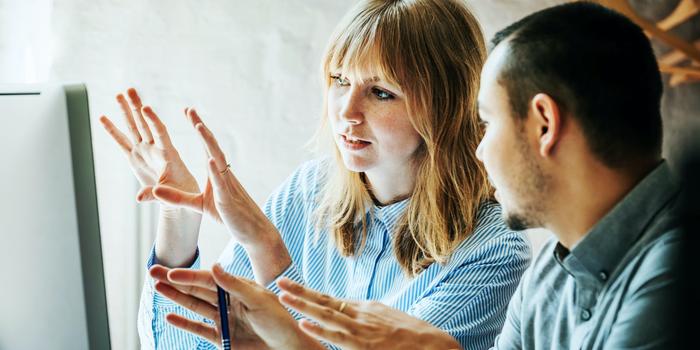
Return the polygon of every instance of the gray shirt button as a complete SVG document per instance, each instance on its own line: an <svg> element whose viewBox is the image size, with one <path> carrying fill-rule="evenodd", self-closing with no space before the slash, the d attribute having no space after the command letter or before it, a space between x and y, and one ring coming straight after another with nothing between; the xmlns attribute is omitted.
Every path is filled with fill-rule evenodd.
<svg viewBox="0 0 700 350"><path fill-rule="evenodd" d="M603 281L607 281L608 277L608 275L606 271L601 271L599 274L599 278Z"/></svg>
<svg viewBox="0 0 700 350"><path fill-rule="evenodd" d="M583 309L581 313L581 319L585 321L588 321L591 317L591 312L587 309Z"/></svg>

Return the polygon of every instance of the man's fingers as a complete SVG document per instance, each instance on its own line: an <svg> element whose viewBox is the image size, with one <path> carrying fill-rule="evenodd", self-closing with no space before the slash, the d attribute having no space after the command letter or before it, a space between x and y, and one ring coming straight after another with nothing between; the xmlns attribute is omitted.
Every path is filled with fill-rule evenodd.
<svg viewBox="0 0 700 350"><path fill-rule="evenodd" d="M132 111L130 106L123 94L119 93L116 98L122 110L123 114L131 135L131 139L133 143L138 143L142 142L142 138L139 132L136 124L134 120Z"/></svg>
<svg viewBox="0 0 700 350"><path fill-rule="evenodd" d="M205 288L211 291L216 291L216 285L211 273L205 270L197 270L176 268L169 271L167 276L169 281L180 284L185 284Z"/></svg>
<svg viewBox="0 0 700 350"><path fill-rule="evenodd" d="M218 308L199 298L184 293L175 288L174 286L159 281L155 283L155 289L161 294L176 303L192 311L209 319L216 319L218 312Z"/></svg>
<svg viewBox="0 0 700 350"><path fill-rule="evenodd" d="M142 113L142 109L143 107L142 102L138 94L134 88L130 88L127 90L127 94L131 103L134 107L135 114L134 117L136 124L141 135L145 142L150 143L154 142L152 134L148 125L147 125Z"/></svg>
<svg viewBox="0 0 700 350"><path fill-rule="evenodd" d="M233 276L224 271L219 264L215 264L212 269L212 275L216 284L220 286L244 305L250 308L253 308L259 306L257 302L266 290L255 282Z"/></svg>
<svg viewBox="0 0 700 350"><path fill-rule="evenodd" d="M156 199L170 205L189 209L199 213L203 213L203 198L202 194L185 192L175 188L163 185L159 185L153 188L153 193Z"/></svg>
<svg viewBox="0 0 700 350"><path fill-rule="evenodd" d="M103 115L99 119L104 128L117 143L124 152L130 153L133 146L131 142L126 135L125 135L112 123L110 119Z"/></svg>
<svg viewBox="0 0 700 350"><path fill-rule="evenodd" d="M306 287L291 280L286 278L282 278L277 283L281 290L290 294L296 297L318 305L327 307L334 310L340 310L342 305L343 311L341 312L353 317L356 315L356 309L354 303L337 299Z"/></svg>
<svg viewBox="0 0 700 350"><path fill-rule="evenodd" d="M166 315L166 321L174 326L201 337L214 344L220 344L219 335L215 327L212 326L203 322L196 321L190 320L186 318L176 314L170 314Z"/></svg>
<svg viewBox="0 0 700 350"><path fill-rule="evenodd" d="M187 282L195 279L189 278L182 278L182 271L192 271L196 273L201 272L210 275L210 272L201 270L179 269L170 269L160 265L153 265L149 271L149 275L156 280L170 285L182 292L196 297L206 301L215 306L219 300L215 291L216 286L213 284L213 280L210 276L211 286L205 283L193 283ZM169 276L170 271L176 277L174 279ZM202 287L202 285L207 285L207 287Z"/></svg>
<svg viewBox="0 0 700 350"><path fill-rule="evenodd" d="M157 115L150 106L146 106L141 109L143 114L146 118L149 125L155 132L155 141L158 146L162 148L172 148L172 143L169 136L166 126L162 122Z"/></svg>
<svg viewBox="0 0 700 350"><path fill-rule="evenodd" d="M280 302L285 305L309 317L314 319L325 326L329 326L333 328L346 330L357 329L360 327L359 323L344 313L339 312L338 310L323 306L317 304L291 295L292 294L282 293L279 297Z"/></svg>
<svg viewBox="0 0 700 350"><path fill-rule="evenodd" d="M331 330L319 325L313 323L307 320L300 320L299 323L300 328L305 332L315 338L329 342L341 347L360 348L357 343L356 345L357 340L355 340L346 333L338 330Z"/></svg>
<svg viewBox="0 0 700 350"><path fill-rule="evenodd" d="M149 270L149 275L153 278L160 281L164 281L166 282L168 281L168 277L167 275L170 270L170 269L161 265L156 264L152 266Z"/></svg>

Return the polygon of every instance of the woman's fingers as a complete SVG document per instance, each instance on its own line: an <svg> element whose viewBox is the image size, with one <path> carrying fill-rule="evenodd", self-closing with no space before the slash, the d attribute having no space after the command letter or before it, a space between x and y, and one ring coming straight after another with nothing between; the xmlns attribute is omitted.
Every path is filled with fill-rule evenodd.
<svg viewBox="0 0 700 350"><path fill-rule="evenodd" d="M215 327L212 326L203 322L196 321L190 320L186 318L176 314L170 314L166 315L166 321L174 326L201 337L214 344L220 344L219 335Z"/></svg>
<svg viewBox="0 0 700 350"><path fill-rule="evenodd" d="M156 199L152 192L153 188L152 186L146 186L141 189L137 194L136 199L139 202L143 202L156 200Z"/></svg>
<svg viewBox="0 0 700 350"><path fill-rule="evenodd" d="M348 333L338 330L331 330L319 325L313 323L307 320L300 320L299 323L300 328L305 332L315 338L329 342L341 347L356 347L359 345L354 343L353 338L348 335Z"/></svg>
<svg viewBox="0 0 700 350"><path fill-rule="evenodd" d="M197 124L202 123L201 119L198 115L196 111L192 108L186 108L185 111L185 115L192 125L194 128Z"/></svg>
<svg viewBox="0 0 700 350"><path fill-rule="evenodd" d="M306 287L291 280L286 278L282 278L277 283L277 284L281 290L297 298L303 299L309 302L335 310L343 309L342 313L346 314L353 318L356 314L356 309L354 303L337 299Z"/></svg>
<svg viewBox="0 0 700 350"><path fill-rule="evenodd" d="M135 114L134 117L138 129L144 141L148 143L152 143L154 142L152 134L143 116L142 111L143 106L140 98L138 94L134 88L130 88L127 90L127 94L132 105L133 105Z"/></svg>
<svg viewBox="0 0 700 350"><path fill-rule="evenodd" d="M219 194L227 193L221 191L226 187L226 181L224 176L218 168L217 162L212 158L210 158L207 163L210 176L208 177L211 179L210 183L213 187L213 189Z"/></svg>
<svg viewBox="0 0 700 350"><path fill-rule="evenodd" d="M145 116L148 123L155 133L155 142L159 147L164 148L173 148L166 126L162 122L150 106L146 106L141 109L142 112Z"/></svg>
<svg viewBox="0 0 700 350"><path fill-rule="evenodd" d="M215 160L219 172L223 171L226 167L227 164L225 156L213 134L204 124L201 120L197 113L194 109L189 109L189 114L192 122L197 121L197 123L193 125L198 132L204 144L208 154Z"/></svg>
<svg viewBox="0 0 700 350"><path fill-rule="evenodd" d="M204 202L203 198L203 194L190 193L165 185L159 185L153 188L153 193L156 199L170 205L189 209L199 213L203 213L203 206Z"/></svg>
<svg viewBox="0 0 700 350"><path fill-rule="evenodd" d="M304 299L298 298L290 294L283 293L278 297L281 303L307 316L316 320L324 325L339 329L353 329L358 327L358 323L354 320L344 313L340 313L338 309L334 309L311 302Z"/></svg>
<svg viewBox="0 0 700 350"><path fill-rule="evenodd" d="M136 124L134 120L133 115L131 108L124 95L120 93L116 96L117 101L121 108L131 136L131 140L134 144L142 142L142 137L139 132Z"/></svg>
<svg viewBox="0 0 700 350"><path fill-rule="evenodd" d="M218 315L218 309L214 306L206 301L191 295L186 294L180 291L171 285L158 281L154 286L157 291L164 296L183 307L207 318L214 320Z"/></svg>
<svg viewBox="0 0 700 350"><path fill-rule="evenodd" d="M131 142L126 135L125 135L112 123L110 119L103 115L99 119L104 128L107 132L117 143L124 152L128 154L131 152L133 146Z"/></svg>

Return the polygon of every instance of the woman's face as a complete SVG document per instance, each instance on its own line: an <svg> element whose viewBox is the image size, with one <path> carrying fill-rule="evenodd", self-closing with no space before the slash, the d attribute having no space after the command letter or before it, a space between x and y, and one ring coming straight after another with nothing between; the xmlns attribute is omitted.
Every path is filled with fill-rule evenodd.
<svg viewBox="0 0 700 350"><path fill-rule="evenodd" d="M393 174L399 171L404 171L408 167L414 154L421 142L420 136L410 123L405 97L399 88L377 78L365 75L353 79L345 76L339 71L331 71L331 82L327 96L327 112L334 139L341 154L345 165L350 171Z"/></svg>

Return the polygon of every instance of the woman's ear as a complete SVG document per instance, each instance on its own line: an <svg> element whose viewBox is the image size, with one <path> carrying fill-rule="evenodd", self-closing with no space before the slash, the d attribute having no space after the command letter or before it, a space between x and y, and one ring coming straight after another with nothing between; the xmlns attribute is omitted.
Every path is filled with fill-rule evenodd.
<svg viewBox="0 0 700 350"><path fill-rule="evenodd" d="M533 119L533 123L537 128L537 135L539 146L539 152L542 157L547 157L551 156L555 146L558 143L562 124L560 109L555 100L548 95L543 93L539 93L532 98L530 105L530 115Z"/></svg>

